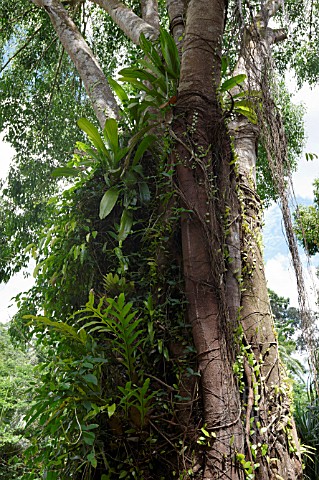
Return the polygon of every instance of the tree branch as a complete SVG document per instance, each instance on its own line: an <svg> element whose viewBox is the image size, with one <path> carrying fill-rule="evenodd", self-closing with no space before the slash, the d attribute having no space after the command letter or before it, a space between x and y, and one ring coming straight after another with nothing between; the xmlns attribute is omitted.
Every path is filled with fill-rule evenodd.
<svg viewBox="0 0 319 480"><path fill-rule="evenodd" d="M140 36L143 33L147 39L155 40L159 34L159 30L155 28L138 16L121 2L117 0L91 0L92 2L101 6L110 16L113 20L132 41L134 43L138 45Z"/></svg>
<svg viewBox="0 0 319 480"><path fill-rule="evenodd" d="M159 30L160 26L160 24L158 12L158 0L141 0L142 19L157 30Z"/></svg>
<svg viewBox="0 0 319 480"><path fill-rule="evenodd" d="M269 22L269 19L272 18L283 5L283 0L268 0L263 6L262 4L261 10L258 12L254 18L255 23L261 23L262 28L263 27L267 27Z"/></svg>
<svg viewBox="0 0 319 480"><path fill-rule="evenodd" d="M41 26L37 28L22 46L16 51L14 53L4 64L0 70L0 73L5 70L5 69L15 57L17 57L30 43L40 30L41 30L42 26L41 24Z"/></svg>
<svg viewBox="0 0 319 480"><path fill-rule="evenodd" d="M90 98L93 108L101 126L104 127L105 122L108 117L118 117L119 112L118 106L104 74L87 43L85 41L67 12L58 0L31 0L37 5L45 9L49 16L53 26L64 48L72 60Z"/></svg>
<svg viewBox="0 0 319 480"><path fill-rule="evenodd" d="M170 29L173 36L179 52L181 57L182 43L182 39L185 29L185 0L166 0L166 4L169 17L170 21Z"/></svg>

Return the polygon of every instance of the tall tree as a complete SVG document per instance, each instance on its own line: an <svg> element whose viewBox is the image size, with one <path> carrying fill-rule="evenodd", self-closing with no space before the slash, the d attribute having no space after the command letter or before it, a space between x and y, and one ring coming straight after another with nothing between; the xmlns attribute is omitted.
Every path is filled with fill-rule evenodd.
<svg viewBox="0 0 319 480"><path fill-rule="evenodd" d="M112 478L112 459L105 461L108 442L113 453L118 447L118 463L124 466L120 478L137 472L145 478L266 479L296 479L302 476L299 448L289 404L289 387L282 375L260 250L260 200L256 192L257 145L261 138L270 162L279 152L273 138L285 143L280 116L272 97L272 47L285 38L284 30L270 30L269 21L280 8L279 2L271 1L261 5L236 5L236 13L227 19L227 3L219 0L197 0L122 2L115 0L76 1L32 0L18 3L23 22L30 13L22 8L30 6L31 23L49 24L52 38L61 42L61 60L68 54L67 67L76 70L74 86L79 89L78 101L83 101L82 83L104 136L104 142L95 127L85 119L79 123L94 143L94 150L80 144L75 161L54 174L78 174L82 179L51 209L57 223L47 220L48 235L41 241L38 284L32 298L54 319L34 317L41 324L73 340L68 346L53 336L53 343L57 348L57 378L66 379L59 394L57 384L54 399L73 407L76 420L80 414L75 399L83 405L82 421L70 420L67 429L80 424L80 436L71 438L51 419L64 418L62 405L39 421L51 435L58 431L70 450L83 438L85 447L94 445L94 437L86 420L104 411L100 400L111 393L112 379L105 380L101 372L107 358L96 356L99 349L125 366L128 382L123 384L123 371L119 370L115 379L123 395L120 403L132 428L124 430L121 420L108 405L110 419L102 450L105 472L99 467L102 478ZM91 33L97 36L93 21L98 21L101 28L111 20L141 51L132 55L144 69L124 69L120 73L132 90L140 89L132 103L126 91L109 77L100 48L109 49L110 30L99 46L89 45ZM147 307L149 315L157 321L148 323L150 355L154 355L154 327L165 330L167 321L177 338L159 338L157 349L165 354L145 380L142 371L143 362L147 364L140 347L140 331L129 314L131 306L122 299L131 292L132 299ZM96 305L92 291L86 309L82 310L93 322L79 331L60 320L82 306L90 289L101 293L101 279L96 279L97 271L105 275L104 289L110 297L104 311L103 299ZM163 299L163 292L168 296L174 292L183 308L183 325L191 325L196 354L191 367L185 368L190 349L179 331L180 315L174 302ZM158 404L150 407L153 396L146 394L151 377L155 388L166 388L164 398L175 391L172 417L167 416L168 403L157 396ZM165 449L174 447L174 455L166 459L155 446L156 460L146 462L153 436L158 434ZM94 323L102 336L98 348L92 329L91 356L84 330ZM168 34L160 33L159 9L163 12L163 25L168 21L180 58ZM158 425L158 417L174 427L181 449L176 448L175 438ZM86 454L93 470L98 468L94 450L82 450L78 460ZM148 227L154 218L160 218L160 234ZM39 415L46 408L45 387L40 396ZM100 168L90 174L90 161L100 158ZM238 35L240 43L234 45L224 26ZM170 275L181 270L183 274L183 287ZM114 251L119 265L110 257L106 266L104 252ZM156 183L148 186L143 179L142 168ZM42 77L38 67L40 83L53 72L45 69ZM111 90L118 94L125 107L121 110ZM168 314L164 323L159 314L166 305ZM157 139L157 158L152 152L151 143ZM114 352L107 346L110 336L115 343ZM8 25L4 25L10 40L14 39ZM72 263L79 258L81 266L75 270ZM115 226L111 234L105 218ZM70 365L77 369L73 378L69 370ZM93 216L100 203L100 218ZM43 340L47 331L42 329L38 337ZM91 236L102 243L89 244ZM156 273L145 268L156 264ZM128 448L130 461L122 455ZM105 386L98 392L99 379ZM126 337L126 330L132 334L132 341ZM136 340L135 353L129 347ZM145 208L150 196L154 203ZM228 67L223 51L228 51ZM134 442L142 442L139 452ZM41 55L46 58L48 44ZM52 364L49 377L54 377Z"/></svg>

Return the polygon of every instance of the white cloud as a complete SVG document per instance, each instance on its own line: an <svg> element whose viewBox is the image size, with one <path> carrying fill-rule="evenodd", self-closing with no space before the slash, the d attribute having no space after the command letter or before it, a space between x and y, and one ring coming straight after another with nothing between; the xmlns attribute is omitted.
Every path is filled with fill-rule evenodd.
<svg viewBox="0 0 319 480"><path fill-rule="evenodd" d="M0 323L4 323L8 322L17 311L17 307L15 302L11 299L20 293L28 290L32 287L34 283L34 279L32 275L35 266L34 262L31 262L27 269L15 275L11 278L7 284L0 284ZM28 277L25 277L27 273Z"/></svg>
<svg viewBox="0 0 319 480"><path fill-rule="evenodd" d="M319 137L318 133L319 115L319 85L311 89L309 85L305 85L294 94L294 103L302 103L306 106L306 111L304 119L305 123L305 130L307 139L304 152L317 154L319 157ZM306 161L305 156L298 163L298 170L293 175L294 188L296 196L302 197L306 199L313 199L313 187L312 185L315 178L319 178L319 159L315 159L312 161ZM292 91L295 89L293 83L291 83L290 87Z"/></svg>
<svg viewBox="0 0 319 480"><path fill-rule="evenodd" d="M298 297L296 279L294 271L290 257L279 253L265 263L265 270L268 286L271 289L279 295L290 299L291 306L298 307ZM317 292L319 288L319 282L316 273L317 268L313 265L308 266L306 256L302 254L301 258L303 265L305 282L308 298L310 308L316 310Z"/></svg>

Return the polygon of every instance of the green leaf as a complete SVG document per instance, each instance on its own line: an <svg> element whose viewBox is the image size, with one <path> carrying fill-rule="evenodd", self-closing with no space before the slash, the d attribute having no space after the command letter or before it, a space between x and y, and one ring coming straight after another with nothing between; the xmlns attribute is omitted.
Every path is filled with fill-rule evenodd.
<svg viewBox="0 0 319 480"><path fill-rule="evenodd" d="M112 78L110 77L108 77L108 82L110 86L115 93L118 97L122 103L128 101L129 99L128 95L120 84Z"/></svg>
<svg viewBox="0 0 319 480"><path fill-rule="evenodd" d="M139 40L140 44L141 47L143 51L153 62L158 68L161 68L163 65L162 59L156 50L153 44L150 40L146 39L145 35L142 33Z"/></svg>
<svg viewBox="0 0 319 480"><path fill-rule="evenodd" d="M178 51L175 43L173 39L165 29L161 29L160 36L160 40L162 53L166 63L168 72L173 78L178 79L180 70L180 63Z"/></svg>
<svg viewBox="0 0 319 480"><path fill-rule="evenodd" d="M225 92L230 90L236 86L241 84L242 83L243 83L246 78L246 75L244 74L239 74L227 80L221 85L220 90L221 92Z"/></svg>
<svg viewBox="0 0 319 480"><path fill-rule="evenodd" d="M45 317L36 316L30 315L26 315L22 317L25 319L30 319L34 322L42 324L46 326L51 327L56 331L67 336L69 336L81 343L83 343L83 339L81 337L73 327L63 322L59 322L53 321Z"/></svg>
<svg viewBox="0 0 319 480"><path fill-rule="evenodd" d="M142 69L135 67L129 67L121 70L120 70L119 74L128 79L133 79L147 81L151 83L152 84L156 81L156 77L150 73Z"/></svg>
<svg viewBox="0 0 319 480"><path fill-rule="evenodd" d="M114 187L112 187L107 191L105 193L102 198L100 203L100 207L99 216L101 220L105 218L110 214L114 207L118 198L120 191L115 185Z"/></svg>
<svg viewBox="0 0 319 480"><path fill-rule="evenodd" d="M99 424L92 424L88 425L81 425L82 430L85 431L89 431L95 429L99 427Z"/></svg>
<svg viewBox="0 0 319 480"><path fill-rule="evenodd" d="M105 126L103 132L106 140L110 149L115 153L116 153L119 147L118 142L118 125L116 120L112 118L110 118L106 120Z"/></svg>
<svg viewBox="0 0 319 480"><path fill-rule="evenodd" d="M144 67L144 69L151 70L157 78L157 82L160 79L166 83L166 78L162 71L155 65L151 62L148 62L144 59L139 59L136 61ZM165 70L163 69L162 69L163 71Z"/></svg>
<svg viewBox="0 0 319 480"><path fill-rule="evenodd" d="M146 92L150 97L155 98L161 99L165 98L163 94L159 92L154 89L149 89L143 82L131 77L121 77L120 80L124 82L130 83L135 86L138 90L142 90ZM134 106L134 104L131 105Z"/></svg>
<svg viewBox="0 0 319 480"><path fill-rule="evenodd" d="M50 471L48 471L46 476L46 480L57 480L58 478L58 472Z"/></svg>
<svg viewBox="0 0 319 480"><path fill-rule="evenodd" d="M98 383L97 377L95 375L91 374L87 374L82 377L89 383L93 383L95 385L99 384Z"/></svg>
<svg viewBox="0 0 319 480"><path fill-rule="evenodd" d="M96 459L94 451L90 452L87 456L87 459L91 464L93 468L96 468L97 466L97 459Z"/></svg>
<svg viewBox="0 0 319 480"><path fill-rule="evenodd" d="M149 188L146 182L141 182L137 185L139 186L140 199L142 203L148 203L150 200L151 196Z"/></svg>
<svg viewBox="0 0 319 480"><path fill-rule="evenodd" d="M139 162L145 152L149 147L151 145L155 142L156 138L156 136L152 135L148 135L143 138L138 147L135 153L132 164L134 166Z"/></svg>
<svg viewBox="0 0 319 480"><path fill-rule="evenodd" d="M246 117L251 123L256 124L257 124L258 119L256 114L250 107L242 106L237 106L235 105L234 111L238 114L240 114Z"/></svg>
<svg viewBox="0 0 319 480"><path fill-rule="evenodd" d="M87 134L89 138L97 149L103 153L107 153L106 150L104 143L99 133L97 128L90 122L85 118L80 118L77 122L79 127Z"/></svg>
<svg viewBox="0 0 319 480"><path fill-rule="evenodd" d="M111 406L110 404L107 408L109 418L110 417L115 413L116 408L116 404L114 402Z"/></svg>
<svg viewBox="0 0 319 480"><path fill-rule="evenodd" d="M58 167L53 170L51 174L52 177L68 177L75 176L79 175L79 170L75 168L69 167Z"/></svg>
<svg viewBox="0 0 319 480"><path fill-rule="evenodd" d="M95 434L93 432L89 431L88 432L84 431L82 432L83 436L83 441L88 445L92 446L94 444L95 438Z"/></svg>
<svg viewBox="0 0 319 480"><path fill-rule="evenodd" d="M133 215L131 210L125 209L124 208L121 218L118 236L119 241L124 241L127 237L131 231L133 223Z"/></svg>

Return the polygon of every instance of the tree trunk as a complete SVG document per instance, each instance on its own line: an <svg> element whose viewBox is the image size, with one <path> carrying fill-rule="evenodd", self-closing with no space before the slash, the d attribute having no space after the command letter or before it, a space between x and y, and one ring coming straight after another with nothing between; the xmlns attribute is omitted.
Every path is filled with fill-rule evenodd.
<svg viewBox="0 0 319 480"><path fill-rule="evenodd" d="M241 480L248 477L248 468L256 480L282 479L287 480L301 478L300 460L294 452L290 453L294 442L298 451L294 427L289 412L288 389L281 377L276 338L270 310L259 242L260 220L260 203L255 190L256 143L259 129L243 118L234 119L227 131L217 92L220 83L221 49L225 19L225 5L223 0L189 0L187 8L184 0L166 1L175 43L180 46L184 30L184 16L186 8L186 24L181 61L181 74L172 130L175 146L172 154L183 209L181 224L183 263L188 310L187 315L192 328L201 379L200 387L203 412L201 426L211 435L201 448L197 460L202 466L204 479L224 479ZM58 35L83 81L98 119L103 128L107 116L117 116L118 108L106 79L93 54L58 0L31 0L36 4L45 8ZM92 0L105 10L134 43L138 44L141 33L154 40L158 35L157 1L141 0L143 20L118 0ZM237 198L237 179L232 167L234 160L229 134L233 136L239 167L240 194ZM265 11L269 19L276 3L269 2ZM233 366L239 363L241 376L234 376ZM245 55L237 68L245 66ZM254 58L260 68L262 59ZM263 15L259 23L266 22Z"/></svg>
<svg viewBox="0 0 319 480"><path fill-rule="evenodd" d="M243 452L243 433L240 403L237 385L232 372L231 359L227 352L232 345L232 337L229 333L229 320L234 325L234 319L229 318L225 296L224 281L223 236L222 214L220 198L225 197L225 182L215 182L215 175L222 170L222 163L231 161L231 151L224 126L215 88L219 83L221 54L221 41L224 23L224 4L218 1L197 0L189 2L181 68L181 76L175 115L174 132L177 139L174 157L177 168L178 184L186 212L182 216L182 239L185 286L188 303L188 316L192 325L200 372L205 428L214 436L205 450L205 479L244 478L236 462L236 453Z"/></svg>
<svg viewBox="0 0 319 480"><path fill-rule="evenodd" d="M243 329L243 338L246 345L246 352L250 354L245 360L245 379L248 399L246 413L246 437L249 456L260 465L256 473L256 478L263 480L275 478L294 479L302 477L299 447L290 405L290 387L284 377L278 354L277 340L268 295L261 249L261 209L260 200L256 192L256 165L259 128L244 117L239 115L229 125L229 131L233 138L239 172L241 207L241 244L242 266L241 270L242 292L240 317ZM250 81L246 83L247 88L260 89L262 84L262 76L265 66L263 54L270 58L271 52L270 47L279 37L283 39L283 31L273 31L267 27L266 21L275 11L270 1L266 6L266 15L260 15L264 24L258 23L260 30L254 39L247 36L235 73L245 73ZM267 445L267 453L263 455L257 445ZM264 38L259 46L256 42L257 37ZM253 24L257 24L258 14Z"/></svg>

